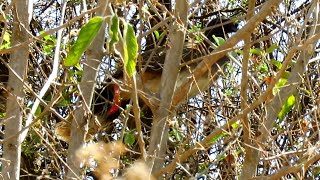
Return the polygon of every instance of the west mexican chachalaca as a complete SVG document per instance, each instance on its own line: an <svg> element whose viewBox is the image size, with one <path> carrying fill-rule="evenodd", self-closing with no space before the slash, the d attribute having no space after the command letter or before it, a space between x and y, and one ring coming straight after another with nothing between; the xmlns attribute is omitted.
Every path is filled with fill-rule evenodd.
<svg viewBox="0 0 320 180"><path fill-rule="evenodd" d="M104 127L111 123L115 119L119 117L121 108L124 109L129 102L131 97L130 92L126 91L122 91L122 86L113 80L123 80L123 73L121 68L112 76L112 80L108 79L107 85L100 89L96 89L97 92L93 101L93 113L98 116L98 121L93 126L99 125L99 126ZM159 91L162 73L162 69L165 59L166 47L159 47L156 49L150 50L143 52L142 57L143 70L138 72L141 82L139 85L144 85L141 89L157 95ZM212 50L207 47L211 46L203 40L202 47L197 44L193 45L188 42L183 51L182 64L179 75L177 80L176 87L179 87L184 79L192 77L192 70L197 66L197 62L191 64L191 61L205 55ZM188 98L194 97L201 92L207 90L214 80L218 77L218 73L225 64L231 60L226 56L219 60L207 71L209 72L199 79L193 84L188 93ZM204 34L213 43L213 35L217 37L225 37L226 34L236 32L238 24L233 22L227 23L228 20L214 20L208 22L207 29ZM152 116L151 110L147 108L148 114ZM100 128L94 127L93 134ZM150 124L151 120L145 123ZM63 140L68 138L59 138ZM210 27L214 27L211 30ZM61 137L61 132L59 136Z"/></svg>

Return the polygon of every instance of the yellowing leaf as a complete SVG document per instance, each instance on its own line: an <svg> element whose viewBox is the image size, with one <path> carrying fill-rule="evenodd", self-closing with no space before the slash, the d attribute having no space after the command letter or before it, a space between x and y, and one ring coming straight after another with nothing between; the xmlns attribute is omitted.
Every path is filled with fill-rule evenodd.
<svg viewBox="0 0 320 180"><path fill-rule="evenodd" d="M124 64L125 70L129 77L131 77L135 71L137 55L138 51L138 46L133 27L129 24L126 24L124 30Z"/></svg>

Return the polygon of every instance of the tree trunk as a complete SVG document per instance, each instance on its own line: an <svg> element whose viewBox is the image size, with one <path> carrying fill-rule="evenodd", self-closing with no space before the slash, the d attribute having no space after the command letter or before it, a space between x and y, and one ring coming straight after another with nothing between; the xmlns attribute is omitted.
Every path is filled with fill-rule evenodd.
<svg viewBox="0 0 320 180"><path fill-rule="evenodd" d="M23 115L24 97L23 87L24 81L26 77L29 51L28 46L23 46L17 51L11 53L9 65L12 69L9 73L9 77L7 89L8 93L7 105L5 121L5 136L4 134L5 141L3 145L3 158L7 161L3 161L3 170L2 172L4 179L19 179L20 173L21 144L19 130L21 132ZM13 11L14 17L12 37L12 47L28 40L29 36L28 32L29 22L28 18L31 16L29 9L29 0L23 1L17 0L13 2Z"/></svg>
<svg viewBox="0 0 320 180"><path fill-rule="evenodd" d="M160 94L161 102L159 108L155 114L152 127L151 134L150 146L148 152L150 156L150 162L152 169L152 171L156 171L162 168L166 152L166 147L168 136L168 131L167 122L171 114L170 114L169 110L171 106L173 96L177 78L178 77L180 61L182 57L182 53L185 39L185 31L187 18L188 8L188 1L182 0L177 2L176 7L175 16L177 19L170 29L169 38L171 43L170 48L167 53L164 65L163 74L161 78L161 90Z"/></svg>

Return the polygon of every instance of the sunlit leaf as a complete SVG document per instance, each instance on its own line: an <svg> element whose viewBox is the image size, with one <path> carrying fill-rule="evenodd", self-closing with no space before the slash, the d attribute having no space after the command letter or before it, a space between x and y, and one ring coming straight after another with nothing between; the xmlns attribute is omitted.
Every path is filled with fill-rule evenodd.
<svg viewBox="0 0 320 180"><path fill-rule="evenodd" d="M154 34L156 38L156 40L159 40L160 36L159 31L154 31Z"/></svg>
<svg viewBox="0 0 320 180"><path fill-rule="evenodd" d="M278 81L273 89L273 95L275 95L279 92L280 88L286 84L287 80L286 78L280 78L280 80Z"/></svg>
<svg viewBox="0 0 320 180"><path fill-rule="evenodd" d="M227 136L227 134L225 133L221 133L223 134L220 134L214 137L211 141L212 144L216 143L216 141L217 141L221 138Z"/></svg>
<svg viewBox="0 0 320 180"><path fill-rule="evenodd" d="M225 95L229 96L233 94L233 91L227 89L224 91Z"/></svg>
<svg viewBox="0 0 320 180"><path fill-rule="evenodd" d="M279 47L278 45L273 44L268 48L266 50L267 55L268 54L273 52L273 51Z"/></svg>
<svg viewBox="0 0 320 180"><path fill-rule="evenodd" d="M281 122L285 116L291 111L296 101L295 97L296 96L293 95L289 96L289 97L285 103L282 107L281 111L279 112L278 116Z"/></svg>
<svg viewBox="0 0 320 180"><path fill-rule="evenodd" d="M74 45L72 46L70 51L67 57L64 61L64 65L67 66L74 66L79 63L79 61L82 55L87 49L98 33L103 23L104 19L103 17L97 16L93 18L92 18L86 25L81 28L78 38Z"/></svg>
<svg viewBox="0 0 320 180"><path fill-rule="evenodd" d="M112 47L113 49L114 44L118 42L119 40L119 32L118 34L119 26L119 19L117 15L114 15L111 20L110 28L109 32L111 40L110 39L109 46L109 51L111 51Z"/></svg>
<svg viewBox="0 0 320 180"><path fill-rule="evenodd" d="M272 64L276 66L278 70L281 69L282 65L282 63L274 59L272 59L271 61L271 65Z"/></svg>
<svg viewBox="0 0 320 180"><path fill-rule="evenodd" d="M237 49L236 48L235 52L241 55L243 55L243 50Z"/></svg>
<svg viewBox="0 0 320 180"><path fill-rule="evenodd" d="M235 122L237 123L234 123L230 126L234 129L235 129L239 127L241 125L240 122Z"/></svg>
<svg viewBox="0 0 320 180"><path fill-rule="evenodd" d="M266 63L262 63L260 64L259 64L258 68L261 73L268 74L269 73L269 69L267 64Z"/></svg>
<svg viewBox="0 0 320 180"><path fill-rule="evenodd" d="M124 64L126 72L129 77L131 77L135 71L137 54L138 52L138 46L133 27L129 24L126 24L124 30Z"/></svg>
<svg viewBox="0 0 320 180"><path fill-rule="evenodd" d="M263 54L263 50L259 48L253 48L255 49L250 49L250 53L253 54L261 56Z"/></svg>
<svg viewBox="0 0 320 180"><path fill-rule="evenodd" d="M7 42L10 42L10 38L11 40L10 36L12 36L6 31L3 37L3 40Z"/></svg>
<svg viewBox="0 0 320 180"><path fill-rule="evenodd" d="M6 31L3 36L3 40L4 40L2 44L0 49L6 49L10 47L11 35Z"/></svg>
<svg viewBox="0 0 320 180"><path fill-rule="evenodd" d="M38 106L34 114L35 116L39 116L40 115L42 111L40 106ZM33 103L28 106L30 109L31 109L33 105Z"/></svg>

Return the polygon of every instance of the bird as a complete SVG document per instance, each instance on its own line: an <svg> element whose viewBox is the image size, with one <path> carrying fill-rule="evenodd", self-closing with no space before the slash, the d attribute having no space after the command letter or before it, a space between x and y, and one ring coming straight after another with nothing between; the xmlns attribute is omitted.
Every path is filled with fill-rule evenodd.
<svg viewBox="0 0 320 180"><path fill-rule="evenodd" d="M100 90L100 94L96 96L95 102L93 106L94 114L98 114L103 119L107 121L111 121L116 117L118 117L120 109L125 107L130 102L131 96L130 91L121 91L121 85L117 82L112 82L109 78L107 85ZM163 46L150 50L144 51L142 54L142 69L137 71L141 80L142 89L156 95L158 95L160 91L160 87L162 72L166 54L168 47ZM177 80L176 87L179 87L184 79L192 76L192 71L197 65L199 61L191 63L192 60L203 56L210 51L208 42L204 41L199 48L197 43L185 43L180 71ZM199 78L190 89L188 93L188 98L191 98L208 89L210 85L218 75L223 66L230 61L229 57L225 56L218 60L208 71L208 73ZM206 26L206 30L203 35L210 41L214 42L214 36L219 37L225 37L226 34L236 32L238 29L238 23L234 22L229 19L213 18ZM111 78L123 81L123 68L121 66ZM144 108L149 112L144 114L152 115L149 108ZM204 52L203 47L205 47L207 52ZM142 102L143 106L148 103ZM146 117L149 119L153 117ZM101 100L102 97L105 100Z"/></svg>
<svg viewBox="0 0 320 180"><path fill-rule="evenodd" d="M110 125L121 113L121 109L125 109L130 102L131 98L131 92L123 88L124 75L123 68L119 67L111 77L108 77L104 86L96 89L92 104L92 112L97 118L98 123L91 123L91 127L89 127L89 135L88 140L98 130L108 128L107 132L112 132L112 126ZM168 47L163 46L150 50L144 51L142 54L142 70L137 70L141 81L142 89L152 94L157 95L160 93L160 88L162 72L166 54ZM193 60L203 56L210 51L209 44L205 41L200 45L196 43L194 44L187 42L184 47L180 70L175 87L179 87L183 80L192 76L192 70L197 66L198 62L190 62ZM197 80L197 82L193 84L188 93L188 98L191 98L208 89L210 85L218 75L223 66L231 60L225 55L224 57L220 59L209 69L207 73ZM214 42L213 36L220 37L224 37L226 34L236 32L238 24L233 22L226 24L225 23L230 20L226 19L218 20L213 18L207 25L208 30L204 31L204 35L209 41ZM144 115L141 119L142 123L151 126L153 113L148 106L148 103L143 100L139 102ZM70 133L65 122L64 125L57 129L57 131L62 130L67 133L60 140L68 141L69 133ZM134 121L133 121L127 125L131 126L130 129L135 127ZM212 25L216 28L209 29ZM216 26L220 24L224 24L221 26Z"/></svg>

